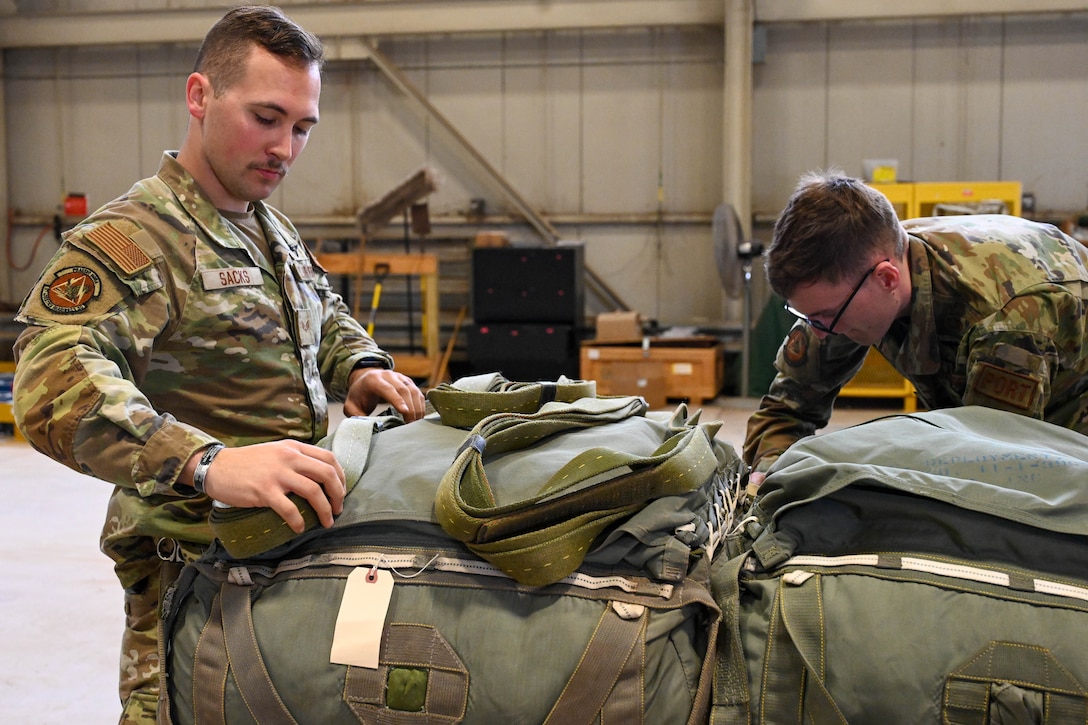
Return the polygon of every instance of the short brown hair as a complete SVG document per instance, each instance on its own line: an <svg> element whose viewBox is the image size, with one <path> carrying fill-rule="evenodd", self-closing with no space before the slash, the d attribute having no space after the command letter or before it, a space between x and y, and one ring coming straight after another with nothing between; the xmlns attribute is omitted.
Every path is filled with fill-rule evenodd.
<svg viewBox="0 0 1088 725"><path fill-rule="evenodd" d="M216 22L203 39L193 70L207 75L215 94L220 95L240 78L245 68L245 62L252 47L256 45L281 58L289 60L301 67L315 63L320 69L324 63L324 51L321 41L314 35L297 24L274 6L241 6L233 9Z"/></svg>
<svg viewBox="0 0 1088 725"><path fill-rule="evenodd" d="M873 250L899 257L903 254L903 234L894 208L885 196L859 179L849 177L834 169L827 171L809 172L802 176L775 225L772 242L767 251L765 266L768 280L775 293L787 300L798 286L822 281L837 283L841 278L860 274L869 263Z"/></svg>

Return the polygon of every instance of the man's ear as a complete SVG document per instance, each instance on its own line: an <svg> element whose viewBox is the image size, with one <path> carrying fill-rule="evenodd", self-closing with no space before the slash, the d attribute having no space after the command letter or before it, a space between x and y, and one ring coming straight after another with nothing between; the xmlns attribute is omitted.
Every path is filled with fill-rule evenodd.
<svg viewBox="0 0 1088 725"><path fill-rule="evenodd" d="M888 261L880 264L874 272L874 275L882 286L889 291L897 289L900 285L902 281L900 271L897 265L892 261Z"/></svg>
<svg viewBox="0 0 1088 725"><path fill-rule="evenodd" d="M206 112L208 103L213 93L209 79L203 74L195 72L189 75L186 84L186 99L189 112L192 117L202 119Z"/></svg>

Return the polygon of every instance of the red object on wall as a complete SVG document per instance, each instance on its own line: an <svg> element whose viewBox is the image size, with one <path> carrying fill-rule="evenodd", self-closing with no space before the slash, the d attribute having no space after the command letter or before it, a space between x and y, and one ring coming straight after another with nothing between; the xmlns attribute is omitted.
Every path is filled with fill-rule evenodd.
<svg viewBox="0 0 1088 725"><path fill-rule="evenodd" d="M78 193L69 193L64 200L64 214L67 216L74 216L83 217L87 215L88 209L86 194Z"/></svg>

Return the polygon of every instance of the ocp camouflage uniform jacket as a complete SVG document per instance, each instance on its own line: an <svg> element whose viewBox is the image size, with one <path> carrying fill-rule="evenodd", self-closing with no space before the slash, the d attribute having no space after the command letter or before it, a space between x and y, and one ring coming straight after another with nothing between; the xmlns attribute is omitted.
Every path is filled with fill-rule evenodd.
<svg viewBox="0 0 1088 725"><path fill-rule="evenodd" d="M977 404L1035 417L1088 434L1088 249L1054 227L1010 216L980 215L925 218L904 222L910 240L908 254L913 291L909 317L899 318L876 348L916 388L921 404L931 409ZM776 358L777 374L757 413L750 419L744 449L745 460L764 472L781 452L798 439L827 425L837 393L862 366L868 350L843 336L818 337L800 320L790 331Z"/></svg>
<svg viewBox="0 0 1088 725"><path fill-rule="evenodd" d="M217 440L231 447L288 438L314 443L327 433L327 397L343 400L350 371L358 364L392 368L392 358L379 349L333 291L287 218L262 202L253 205L265 232L272 259L229 225L169 152L155 177L143 180L65 235L63 244L25 301L18 319L29 325L16 342L15 413L19 427L36 449L72 468L116 485L101 544L115 560L147 556L149 543L135 538L169 538L202 546L210 542L209 499L176 482L182 467L195 452ZM126 588L146 572L138 565L119 575Z"/></svg>

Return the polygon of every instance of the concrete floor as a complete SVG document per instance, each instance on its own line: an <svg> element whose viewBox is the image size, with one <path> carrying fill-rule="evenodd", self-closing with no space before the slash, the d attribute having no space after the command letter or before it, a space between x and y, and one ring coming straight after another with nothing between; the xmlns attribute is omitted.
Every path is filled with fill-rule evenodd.
<svg viewBox="0 0 1088 725"><path fill-rule="evenodd" d="M116 723L119 712L116 688L119 641L123 620L121 592L108 559L96 548L110 486L67 469L8 436L0 436L0 490L7 507L0 509L0 699L0 722L42 725ZM740 448L747 419L758 403L754 399L720 398L703 407L703 422L720 418L724 424L718 437ZM886 407L852 407L837 409L828 430L841 428L892 412Z"/></svg>

